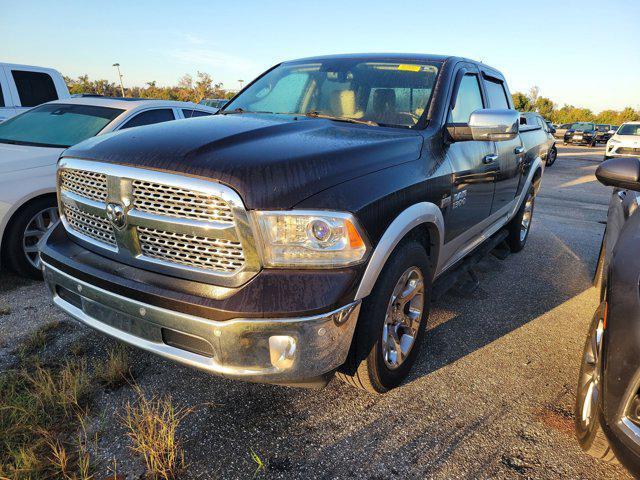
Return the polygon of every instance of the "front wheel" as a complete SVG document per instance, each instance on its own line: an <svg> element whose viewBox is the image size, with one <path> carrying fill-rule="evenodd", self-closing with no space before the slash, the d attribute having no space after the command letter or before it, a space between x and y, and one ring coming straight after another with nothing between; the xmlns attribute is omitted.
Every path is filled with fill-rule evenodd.
<svg viewBox="0 0 640 480"><path fill-rule="evenodd" d="M16 273L22 276L35 279L41 278L40 263L38 244L40 240L55 224L59 217L55 197L41 197L28 204L19 211L9 225L6 236L7 240L5 254L8 266Z"/></svg>
<svg viewBox="0 0 640 480"><path fill-rule="evenodd" d="M431 281L428 257L422 245L412 241L399 245L387 262L370 296L364 300L348 359L337 373L338 378L358 388L374 393L383 393L398 386L408 374L418 355L425 332L430 302Z"/></svg>
<svg viewBox="0 0 640 480"><path fill-rule="evenodd" d="M546 166L550 166L553 165L556 160L557 156L557 149L554 144L547 155L546 164Z"/></svg>
<svg viewBox="0 0 640 480"><path fill-rule="evenodd" d="M599 309L591 322L583 351L577 390L574 415L576 436L579 443L583 450L592 456L610 462L615 462L616 458L602 429L600 422L600 411L602 400L602 349L604 334L604 313Z"/></svg>
<svg viewBox="0 0 640 480"><path fill-rule="evenodd" d="M535 188L533 184L529 188L526 197L515 216L507 225L508 231L508 235L506 241L512 253L517 253L523 249L528 238L529 233L534 210L535 200Z"/></svg>

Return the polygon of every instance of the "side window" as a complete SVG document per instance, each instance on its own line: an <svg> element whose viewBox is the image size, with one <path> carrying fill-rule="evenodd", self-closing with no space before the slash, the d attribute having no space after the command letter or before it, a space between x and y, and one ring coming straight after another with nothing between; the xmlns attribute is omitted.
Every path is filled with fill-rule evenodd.
<svg viewBox="0 0 640 480"><path fill-rule="evenodd" d="M135 116L124 124L120 129L130 128L135 127L170 121L175 119L172 109L156 109L145 111Z"/></svg>
<svg viewBox="0 0 640 480"><path fill-rule="evenodd" d="M496 109L510 109L509 105L504 87L501 81L485 78L484 82L489 102L490 107Z"/></svg>
<svg viewBox="0 0 640 480"><path fill-rule="evenodd" d="M451 110L449 120L452 123L461 123L465 124L469 122L470 115L474 111L483 108L483 103L477 75L473 74L466 74L463 78L460 84L455 103L455 107Z"/></svg>
<svg viewBox="0 0 640 480"><path fill-rule="evenodd" d="M5 107L4 95L3 94L2 85L0 82L0 107Z"/></svg>
<svg viewBox="0 0 640 480"><path fill-rule="evenodd" d="M53 80L48 74L41 72L37 72L16 70L12 70L12 74L19 96L22 107L31 107L39 105L43 103L58 99L58 97Z"/></svg>
<svg viewBox="0 0 640 480"><path fill-rule="evenodd" d="M182 113L185 118L192 118L204 116L208 116L212 115L212 113L204 111L192 109L182 109Z"/></svg>

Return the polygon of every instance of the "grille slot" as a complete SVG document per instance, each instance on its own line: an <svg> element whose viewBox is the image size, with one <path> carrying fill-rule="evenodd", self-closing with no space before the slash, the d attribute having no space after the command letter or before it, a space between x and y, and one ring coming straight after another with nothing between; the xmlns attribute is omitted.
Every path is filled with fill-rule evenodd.
<svg viewBox="0 0 640 480"><path fill-rule="evenodd" d="M134 180L132 184L133 192L133 208L140 211L154 214L187 219L233 224L234 220L232 211L228 203L221 198L197 191L189 190L174 186L139 180Z"/></svg>
<svg viewBox="0 0 640 480"><path fill-rule="evenodd" d="M621 147L617 149L616 153L621 154L636 154L640 155L640 148L625 147Z"/></svg>
<svg viewBox="0 0 640 480"><path fill-rule="evenodd" d="M144 256L195 268L232 273L243 267L244 259L242 247L240 242L175 233L146 227L138 227L138 237L141 249Z"/></svg>
<svg viewBox="0 0 640 480"><path fill-rule="evenodd" d="M116 246L116 241L112 226L108 220L88 213L81 210L74 206L64 203L64 214L68 223L72 229L99 242L107 244L111 246Z"/></svg>
<svg viewBox="0 0 640 480"><path fill-rule="evenodd" d="M106 201L107 195L107 179L106 175L101 173L74 169L63 169L60 173L61 188L67 190L83 197L102 202Z"/></svg>

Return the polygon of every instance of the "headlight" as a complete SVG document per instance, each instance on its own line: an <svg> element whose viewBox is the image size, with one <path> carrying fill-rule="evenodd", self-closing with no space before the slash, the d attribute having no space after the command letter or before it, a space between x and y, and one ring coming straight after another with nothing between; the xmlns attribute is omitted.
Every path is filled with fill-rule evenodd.
<svg viewBox="0 0 640 480"><path fill-rule="evenodd" d="M327 268L342 267L358 263L364 259L367 249L365 238L354 217L350 213L319 211L299 211L258 211L253 214L260 231L263 262L266 267L317 268Z"/></svg>

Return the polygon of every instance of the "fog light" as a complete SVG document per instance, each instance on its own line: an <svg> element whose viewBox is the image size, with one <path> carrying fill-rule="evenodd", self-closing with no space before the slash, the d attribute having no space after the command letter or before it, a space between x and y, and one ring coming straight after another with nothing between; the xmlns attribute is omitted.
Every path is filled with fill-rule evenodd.
<svg viewBox="0 0 640 480"><path fill-rule="evenodd" d="M273 366L282 370L290 368L292 367L295 356L296 350L296 340L290 336L279 335L269 337L270 359Z"/></svg>

